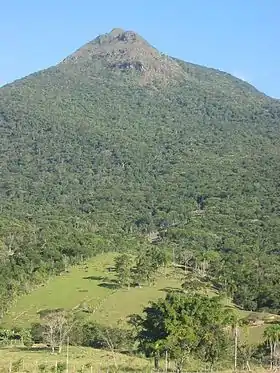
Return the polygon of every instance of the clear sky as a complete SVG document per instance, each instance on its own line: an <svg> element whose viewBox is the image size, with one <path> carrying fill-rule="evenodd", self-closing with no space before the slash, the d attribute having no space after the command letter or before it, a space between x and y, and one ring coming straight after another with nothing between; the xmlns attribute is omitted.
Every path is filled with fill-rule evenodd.
<svg viewBox="0 0 280 373"><path fill-rule="evenodd" d="M184 60L224 70L248 81L267 94L280 98L280 77L279 73L280 61L280 0L108 0L0 0L0 85L7 83L41 69L46 68L57 63L72 52L99 34L105 33L116 27L136 31L162 52Z"/></svg>

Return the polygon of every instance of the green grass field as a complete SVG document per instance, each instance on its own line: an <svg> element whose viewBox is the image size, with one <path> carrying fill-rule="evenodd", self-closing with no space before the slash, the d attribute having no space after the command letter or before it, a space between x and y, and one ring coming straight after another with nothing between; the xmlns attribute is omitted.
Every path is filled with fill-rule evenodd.
<svg viewBox="0 0 280 373"><path fill-rule="evenodd" d="M24 326L28 327L33 322L39 321L38 311L45 309L63 308L67 309L71 309L78 306L79 304L84 303L93 308L94 312L89 317L100 323L107 325L121 325L125 323L128 315L135 313L140 313L143 308L150 301L166 295L166 288L180 288L182 281L182 276L177 269L175 273L170 269L158 276L154 286L146 286L139 288L137 287L128 289L115 288L114 280L115 276L113 272L109 272L108 268L113 265L115 254L110 254L97 255L86 264L80 265L72 268L69 272L56 277L49 280L47 284L38 288L29 294L19 298L17 302L3 319L2 324L5 327Z"/></svg>
<svg viewBox="0 0 280 373"><path fill-rule="evenodd" d="M93 320L104 325L126 327L126 320L129 315L135 313L141 313L142 309L151 301L161 297L165 296L167 290L173 288L180 289L183 281L183 272L178 268L169 268L158 275L154 286L133 287L128 290L117 287L114 282L115 278L114 272L108 270L113 265L115 254L111 253L107 253L95 257L86 263L71 268L69 272L53 278L48 281L44 286L39 287L29 294L22 296L6 315L2 321L2 326L9 328L17 326L22 326L29 327L31 323L39 321L38 311L45 309L52 309L57 308L72 309L81 304L86 304L94 311L87 316ZM247 328L241 332L241 339L247 340L251 343L256 343L262 340L263 332L266 325L261 325ZM247 313L243 311L237 311L243 316Z"/></svg>

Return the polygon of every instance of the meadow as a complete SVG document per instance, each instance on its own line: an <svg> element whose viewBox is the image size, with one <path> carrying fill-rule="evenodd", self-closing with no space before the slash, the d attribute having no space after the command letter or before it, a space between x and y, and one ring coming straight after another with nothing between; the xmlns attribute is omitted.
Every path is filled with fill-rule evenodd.
<svg viewBox="0 0 280 373"><path fill-rule="evenodd" d="M39 321L39 310L60 308L69 309L74 309L82 305L91 309L87 317L91 320L106 326L117 326L123 328L128 327L127 320L128 316L135 313L140 313L149 302L165 296L166 292L173 289L180 289L184 278L184 272L179 268L169 267L161 270L152 286L121 288L116 284L116 275L113 269L115 253L107 253L99 255L85 263L73 267L59 276L53 277L44 285L37 288L29 294L20 297L1 322L2 326L7 328L20 327L30 327L32 323ZM87 372L132 371L132 366L134 371L151 371L152 362L147 359L104 350L98 350L91 348L75 347L69 346L69 372ZM39 346L28 348L11 346L0 349L0 368L6 372L22 371L29 372L44 372L49 371L58 372L57 364L65 369L66 351L66 346L61 355L52 354L47 350ZM257 326L249 326L240 330L240 339L252 343L260 342L263 338L263 334L266 324ZM242 317L249 313L236 309L235 309Z"/></svg>
<svg viewBox="0 0 280 373"><path fill-rule="evenodd" d="M106 254L100 254L86 263L71 268L69 271L51 279L44 285L39 287L29 294L21 297L17 301L7 314L2 321L3 326L9 328L16 326L23 327L29 327L31 323L40 321L38 312L44 309L54 309L59 308L70 309L74 309L81 305L88 307L93 311L88 317L101 324L114 326L119 325L125 325L128 315L135 313L140 313L143 308L151 301L165 296L167 290L174 288L180 289L183 279L183 274L170 268L163 270L157 277L154 285L150 286L124 288L119 288L115 282L116 278L114 272L109 270L113 266L115 254L110 253Z"/></svg>
<svg viewBox="0 0 280 373"><path fill-rule="evenodd" d="M85 373L125 371L144 372L150 372L152 367L152 361L147 359L103 350L97 350L92 348L74 347L70 347L68 353L68 369L69 373L76 372ZM0 372L20 372L41 373L49 371L54 373L62 370L66 371L67 352L65 347L60 355L50 353L49 351L42 348L33 348L29 349L25 348L14 347L0 349Z"/></svg>

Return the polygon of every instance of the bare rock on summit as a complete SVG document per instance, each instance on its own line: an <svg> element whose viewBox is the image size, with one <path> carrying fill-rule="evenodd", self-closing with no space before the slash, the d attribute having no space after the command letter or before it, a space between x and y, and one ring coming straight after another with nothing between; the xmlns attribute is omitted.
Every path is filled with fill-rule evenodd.
<svg viewBox="0 0 280 373"><path fill-rule="evenodd" d="M184 73L180 65L173 59L162 54L139 35L133 31L125 31L119 28L114 28L111 32L97 37L92 41L86 44L62 61L60 65L69 64L75 64L81 66L91 64L96 64L95 69L102 68L107 68L114 71L128 71L138 73L141 81L146 83L159 79L164 82L178 80Z"/></svg>

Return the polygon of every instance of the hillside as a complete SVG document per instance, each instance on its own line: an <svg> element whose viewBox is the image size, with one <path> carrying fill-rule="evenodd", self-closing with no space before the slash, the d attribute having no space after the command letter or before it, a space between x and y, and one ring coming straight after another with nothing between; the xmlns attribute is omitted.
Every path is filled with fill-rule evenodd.
<svg viewBox="0 0 280 373"><path fill-rule="evenodd" d="M129 290L126 288L120 288L116 283L116 277L114 272L109 272L108 268L114 266L114 258L117 256L110 253L97 256L86 263L76 266L61 276L58 276L52 279L44 286L39 288L27 295L21 297L15 305L4 318L2 322L3 327L7 328L20 327L29 327L36 322L40 322L39 311L46 309L63 309L74 310L81 306L84 309L89 309L89 312L84 312L88 319L99 323L105 326L127 328L128 317L132 314L141 313L142 309L151 301L155 301L160 297L164 297L169 289L180 289L183 278L183 273L174 273L171 268L165 273L159 273L153 286L134 287Z"/></svg>
<svg viewBox="0 0 280 373"><path fill-rule="evenodd" d="M47 284L20 298L4 317L1 324L6 329L21 328L29 328L35 323L40 323L40 311L48 309L58 309L75 310L82 309L87 321L95 322L105 327L125 329L129 328L128 320L130 315L141 314L144 307L150 302L155 301L159 298L164 298L169 291L181 291L185 275L183 269L169 267L161 270L157 275L152 286L133 287L129 289L120 287L116 283L116 273L107 270L114 265L116 254L108 253L98 255L86 263L75 266L65 273L50 280ZM240 340L248 340L250 344L262 341L265 324L254 326L247 326L240 333ZM228 299L223 299L223 303L229 305L240 318L247 318L251 313L245 311L241 311L230 303ZM269 315L259 313L258 317L269 321ZM205 289L209 296L214 296L215 292L210 289Z"/></svg>
<svg viewBox="0 0 280 373"><path fill-rule="evenodd" d="M176 244L177 253L187 248L202 256L210 250L218 252L220 260L214 275L240 306L246 309L280 309L280 293L278 288L280 228L279 166L280 154L280 102L266 96L250 85L224 72L191 64L163 55L135 32L114 29L111 33L97 37L55 66L7 85L0 90L1 161L1 207L0 286L2 314L13 296L30 290L34 284L40 284L50 275L63 271L66 262L74 263L97 252L128 249L137 250L141 245L144 234L165 228L164 245Z"/></svg>

